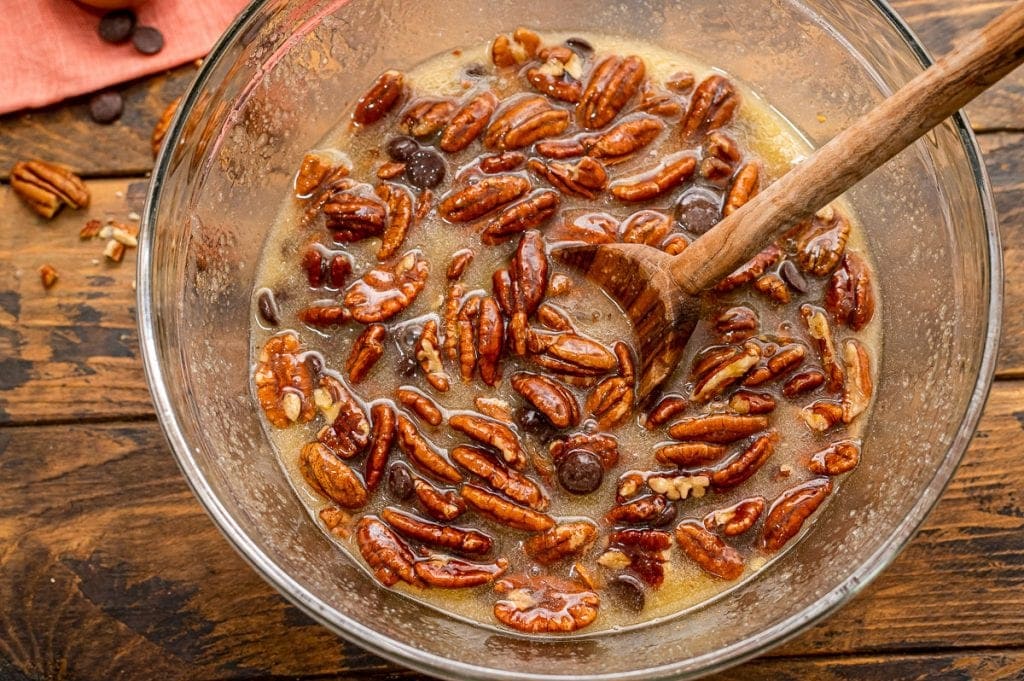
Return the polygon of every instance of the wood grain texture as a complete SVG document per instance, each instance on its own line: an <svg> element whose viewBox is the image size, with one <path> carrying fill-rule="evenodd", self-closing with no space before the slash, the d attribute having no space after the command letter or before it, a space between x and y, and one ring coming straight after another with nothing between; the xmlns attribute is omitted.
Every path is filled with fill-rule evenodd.
<svg viewBox="0 0 1024 681"><path fill-rule="evenodd" d="M136 678L141 668L167 678L234 679L276 675L347 674L360 679L395 668L326 632L284 601L234 553L190 494L154 422L0 428L0 538L0 656L0 678ZM789 669L847 678L898 678L902 665L891 670L877 660L792 659L809 655L872 654L939 648L948 652L930 657L922 670L982 670L987 658L956 649L1019 645L1024 617L1024 460L1018 455L1024 424L1024 382L997 383L978 435L956 477L919 535L879 580L834 616L770 655L786 657L786 663L763 659L737 671L735 678L768 678ZM1010 656L996 669L1018 669L1022 658ZM884 668L897 676L879 676Z"/></svg>

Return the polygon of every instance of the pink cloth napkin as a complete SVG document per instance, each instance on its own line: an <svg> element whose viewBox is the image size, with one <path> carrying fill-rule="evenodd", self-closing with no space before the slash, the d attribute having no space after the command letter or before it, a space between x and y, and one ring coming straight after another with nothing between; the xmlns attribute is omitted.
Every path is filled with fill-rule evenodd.
<svg viewBox="0 0 1024 681"><path fill-rule="evenodd" d="M162 32L165 40L163 50L152 56L140 55L130 42L114 45L102 42L96 29L103 10L93 10L70 0L2 0L5 28L0 29L0 113L42 106L158 72L204 56L248 0L152 0L136 9L139 25L153 26Z"/></svg>

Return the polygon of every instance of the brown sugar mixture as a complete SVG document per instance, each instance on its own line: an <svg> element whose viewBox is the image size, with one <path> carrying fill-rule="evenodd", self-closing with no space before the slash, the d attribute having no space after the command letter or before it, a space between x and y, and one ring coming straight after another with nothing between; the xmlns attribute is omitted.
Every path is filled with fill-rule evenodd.
<svg viewBox="0 0 1024 681"><path fill-rule="evenodd" d="M704 296L700 322L675 373L649 404L635 401L635 342L627 318L604 293L552 256L561 242L641 242L676 254L799 160L808 149L797 133L754 93L724 75L656 47L608 37L543 34L520 28L489 45L440 55L408 72L386 71L373 82L319 149L298 160L295 187L264 250L253 305L254 390L282 463L317 523L383 585L458 616L529 634L606 630L639 624L690 610L754 574L809 527L818 510L858 463L880 346L871 267L850 211L837 202L792 229Z"/></svg>

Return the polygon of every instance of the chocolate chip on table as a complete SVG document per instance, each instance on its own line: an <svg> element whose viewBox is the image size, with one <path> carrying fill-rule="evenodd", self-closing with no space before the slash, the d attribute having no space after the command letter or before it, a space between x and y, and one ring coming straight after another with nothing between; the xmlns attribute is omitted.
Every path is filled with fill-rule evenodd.
<svg viewBox="0 0 1024 681"><path fill-rule="evenodd" d="M424 189L436 187L443 181L446 171L445 163L439 154L429 149L421 149L411 154L406 164L405 179L413 186L419 189Z"/></svg>
<svg viewBox="0 0 1024 681"><path fill-rule="evenodd" d="M90 116L95 122L103 124L109 124L119 119L123 113L124 103L123 98L118 92L103 92L92 97L89 103L89 110Z"/></svg>
<svg viewBox="0 0 1024 681"><path fill-rule="evenodd" d="M273 292L268 289L264 289L259 292L257 303L260 316L266 323L273 327L279 326L280 321L280 311L274 296Z"/></svg>
<svg viewBox="0 0 1024 681"><path fill-rule="evenodd" d="M396 463L391 465L388 470L387 477L387 487L397 500L402 500L408 499L414 489L412 476L405 466Z"/></svg>
<svg viewBox="0 0 1024 681"><path fill-rule="evenodd" d="M413 138L406 136L398 136L388 141L385 147L385 150L391 160L398 162L407 162L415 152L419 150L420 146Z"/></svg>
<svg viewBox="0 0 1024 681"><path fill-rule="evenodd" d="M699 188L692 188L684 193L678 200L676 208L676 221L681 227L694 234L702 234L707 231L721 220L721 198L707 190Z"/></svg>
<svg viewBox="0 0 1024 681"><path fill-rule="evenodd" d="M103 41L114 44L126 42L132 35L136 25L136 16L130 9L121 9L106 13L99 22L98 31L99 35Z"/></svg>
<svg viewBox="0 0 1024 681"><path fill-rule="evenodd" d="M641 612L645 606L645 596L643 584L637 578L627 574L620 574L609 582L608 588L613 597L615 602L634 612Z"/></svg>
<svg viewBox="0 0 1024 681"><path fill-rule="evenodd" d="M806 280L797 267L792 261L787 259L780 265L779 273L781 277L791 288L800 293L806 293L808 289L808 285Z"/></svg>
<svg viewBox="0 0 1024 681"><path fill-rule="evenodd" d="M157 28L146 26L138 26L132 35L132 42L135 47L141 54L152 55L161 51L164 45L164 39L162 34Z"/></svg>
<svg viewBox="0 0 1024 681"><path fill-rule="evenodd" d="M558 479L563 488L574 494L588 494L599 488L603 479L604 472L599 456L587 450L578 449L569 452L560 459L557 464Z"/></svg>

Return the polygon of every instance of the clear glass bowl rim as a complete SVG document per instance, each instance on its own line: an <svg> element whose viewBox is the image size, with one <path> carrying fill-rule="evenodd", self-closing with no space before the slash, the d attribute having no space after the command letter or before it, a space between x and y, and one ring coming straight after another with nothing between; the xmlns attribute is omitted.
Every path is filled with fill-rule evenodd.
<svg viewBox="0 0 1024 681"><path fill-rule="evenodd" d="M457 662L421 651L353 621L324 603L284 572L244 533L207 483L191 454L190 446L180 426L178 414L164 385L152 299L154 278L151 269L162 180L168 171L171 150L182 133L183 123L209 81L214 68L242 35L247 21L273 0L253 0L244 8L210 51L182 100L167 133L165 146L156 161L141 221L137 282L138 326L145 373L160 425L191 490L231 545L256 572L299 609L336 634L394 663L440 677L513 681L596 680L692 678L722 670L759 655L793 637L838 609L886 568L910 540L948 484L970 442L980 420L995 373L1003 305L1003 266L998 224L991 187L977 142L963 111L952 117L978 191L986 228L989 278L987 328L982 359L968 404L956 435L923 496L874 555L867 557L849 577L804 610L751 637L698 658L624 674L594 675L542 675L501 671ZM869 4L896 30L924 70L934 62L916 34L885 0L867 0ZM705 663L698 668L678 669L683 664Z"/></svg>

